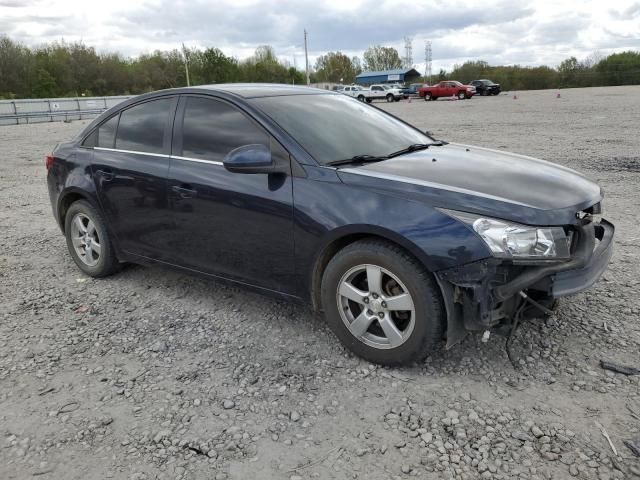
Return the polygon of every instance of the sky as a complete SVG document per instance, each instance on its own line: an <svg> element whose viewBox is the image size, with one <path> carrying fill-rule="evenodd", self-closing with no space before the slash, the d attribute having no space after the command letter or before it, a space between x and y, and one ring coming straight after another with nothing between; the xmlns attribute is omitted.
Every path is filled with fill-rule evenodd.
<svg viewBox="0 0 640 480"><path fill-rule="evenodd" d="M81 41L101 52L119 52L126 56L135 56L158 49L165 50L186 46L201 48L216 46L226 54L242 59L250 56L258 45L272 45L279 57L304 70L304 28L308 33L309 58L312 65L317 57L329 51L340 51L350 56L360 55L371 45L393 46L404 56L404 36L412 37L414 67L423 72L425 41L432 41L432 70L447 69L468 60L484 60L493 65L542 65L557 66L563 59L574 56L581 60L594 54L600 56L631 49L640 50L640 0L593 1L567 0L522 1L518 0L406 0L399 2L379 0L117 0L0 0L0 33L30 46L62 40L70 42Z"/></svg>

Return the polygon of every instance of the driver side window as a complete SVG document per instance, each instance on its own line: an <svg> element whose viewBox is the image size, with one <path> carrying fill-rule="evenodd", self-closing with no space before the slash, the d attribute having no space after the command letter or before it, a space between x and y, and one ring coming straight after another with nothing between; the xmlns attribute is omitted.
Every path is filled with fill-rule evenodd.
<svg viewBox="0 0 640 480"><path fill-rule="evenodd" d="M182 148L178 155L190 158L217 161L221 162L228 153L238 147L251 144L260 144L270 146L269 135L237 108L225 102L211 98L188 96L185 99L184 115L182 121Z"/></svg>

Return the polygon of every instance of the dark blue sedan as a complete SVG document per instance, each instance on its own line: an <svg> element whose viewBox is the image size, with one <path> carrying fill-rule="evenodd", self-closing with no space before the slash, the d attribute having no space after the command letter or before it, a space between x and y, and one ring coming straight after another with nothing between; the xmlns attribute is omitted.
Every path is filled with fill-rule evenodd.
<svg viewBox="0 0 640 480"><path fill-rule="evenodd" d="M445 339L449 347L471 332L512 332L524 315L548 312L555 299L588 288L604 273L611 255L613 226L600 218L603 195L598 185L572 170L520 155L439 141L384 111L337 93L303 87L252 84L207 86L166 90L135 97L103 113L70 142L60 144L47 159L47 182L54 215L65 235L70 253L81 271L98 278L114 273L122 263L159 264L232 282L289 299L306 302L322 312L339 339L355 353L371 361L389 365L420 360Z"/></svg>

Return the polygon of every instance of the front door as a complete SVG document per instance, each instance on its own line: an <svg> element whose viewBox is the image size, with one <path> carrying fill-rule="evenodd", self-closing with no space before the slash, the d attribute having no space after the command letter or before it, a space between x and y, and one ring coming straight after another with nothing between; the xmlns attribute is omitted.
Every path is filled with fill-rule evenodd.
<svg viewBox="0 0 640 480"><path fill-rule="evenodd" d="M290 175L281 173L263 174L230 173L221 163L228 152L242 145L261 144L270 146L275 162L285 162L290 173L290 159L285 150L260 126L237 107L225 101L209 97L188 95L181 98L175 120L173 150L168 183L173 234L170 247L175 256L175 262L182 266L282 292L290 290L294 269L292 180Z"/></svg>
<svg viewBox="0 0 640 480"><path fill-rule="evenodd" d="M166 234L168 223L167 177L170 159L171 129L178 98L173 96L140 103L126 109L103 123L95 132L92 171L101 205L121 249L128 253L166 261Z"/></svg>

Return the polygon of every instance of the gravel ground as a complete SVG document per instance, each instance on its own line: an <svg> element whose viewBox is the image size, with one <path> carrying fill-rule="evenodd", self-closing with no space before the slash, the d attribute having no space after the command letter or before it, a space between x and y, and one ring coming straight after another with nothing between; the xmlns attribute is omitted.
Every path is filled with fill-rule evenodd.
<svg viewBox="0 0 640 480"><path fill-rule="evenodd" d="M407 101L381 106L443 139L498 148L536 156L582 170L606 188L605 216L617 225L616 252L606 277L587 293L564 300L554 318L524 323L514 342L517 369L506 359L504 339L493 335L485 345L473 336L454 349L435 353L422 364L402 369L381 368L350 356L311 310L209 281L158 268L129 267L114 277L97 281L82 275L73 263L50 211L42 156L58 142L72 137L86 122L0 127L0 478L115 479L233 478L286 479L328 478L399 479L414 477L428 479L622 479L640 477L640 461L622 441L640 437L640 376L625 376L600 369L601 358L640 368L639 246L640 176L640 86L569 90L526 92L461 101ZM619 455L614 454L599 425L605 429Z"/></svg>

